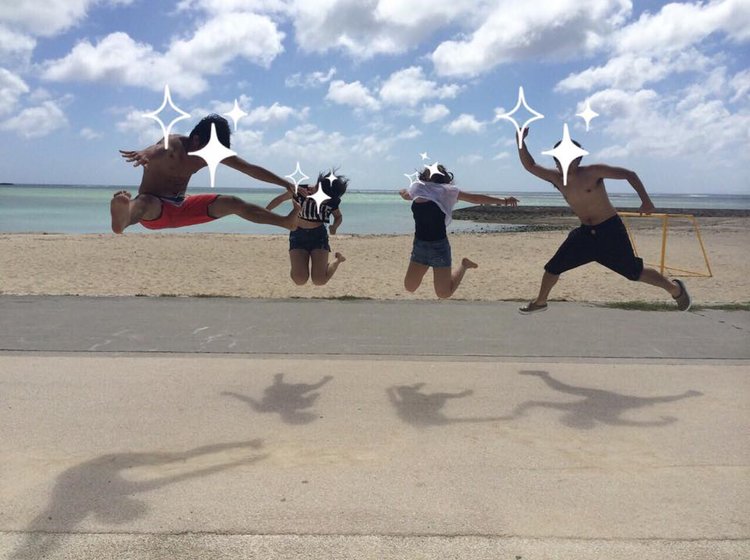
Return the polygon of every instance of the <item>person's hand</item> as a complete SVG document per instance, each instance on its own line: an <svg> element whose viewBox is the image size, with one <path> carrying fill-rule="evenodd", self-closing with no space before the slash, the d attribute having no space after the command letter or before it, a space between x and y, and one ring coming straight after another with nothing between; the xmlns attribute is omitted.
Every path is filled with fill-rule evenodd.
<svg viewBox="0 0 750 560"><path fill-rule="evenodd" d="M134 167L140 166L147 167L149 162L148 158L143 150L136 151L132 150L127 151L125 150L119 150L123 158L128 162L132 162Z"/></svg>
<svg viewBox="0 0 750 560"><path fill-rule="evenodd" d="M332 235L335 235L337 230L338 229L330 225L329 229L329 233Z"/></svg>
<svg viewBox="0 0 750 560"><path fill-rule="evenodd" d="M522 147L523 145L523 141L527 136L529 132L529 128L527 127L523 127L525 128L521 129L520 133L517 133L517 139L519 134L520 136L521 134L521 141L519 142Z"/></svg>
<svg viewBox="0 0 750 560"><path fill-rule="evenodd" d="M519 201L516 198L511 196L504 199L504 205L506 206L517 207Z"/></svg>
<svg viewBox="0 0 750 560"><path fill-rule="evenodd" d="M651 201L647 200L647 201L643 202L638 211L642 214L650 214L654 212L655 211L655 207Z"/></svg>
<svg viewBox="0 0 750 560"><path fill-rule="evenodd" d="M409 194L407 189L401 189L399 192L400 195L403 199L408 201L411 200L411 196Z"/></svg>

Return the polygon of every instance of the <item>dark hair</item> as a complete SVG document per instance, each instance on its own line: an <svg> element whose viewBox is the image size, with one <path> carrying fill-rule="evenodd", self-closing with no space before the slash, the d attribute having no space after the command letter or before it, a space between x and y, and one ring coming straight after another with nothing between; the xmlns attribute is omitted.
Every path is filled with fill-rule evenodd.
<svg viewBox="0 0 750 560"><path fill-rule="evenodd" d="M447 184L452 182L454 177L453 173L449 172L442 164L438 164L439 173L431 173L430 169L426 168L419 174L419 180L425 182L429 182L441 184Z"/></svg>
<svg viewBox="0 0 750 560"><path fill-rule="evenodd" d="M335 174L336 169L331 169L329 173L320 172L318 176L317 182L322 188L324 193L332 198L341 198L346 192L349 180L346 176L336 176L336 179L331 182L327 177L330 174L336 175Z"/></svg>
<svg viewBox="0 0 750 560"><path fill-rule="evenodd" d="M228 121L223 117L216 114L210 114L202 119L193 129L190 133L189 137L198 136L201 146L205 146L210 141L211 131L211 124L215 124L216 128L216 133L219 140L226 148L230 148L230 129Z"/></svg>

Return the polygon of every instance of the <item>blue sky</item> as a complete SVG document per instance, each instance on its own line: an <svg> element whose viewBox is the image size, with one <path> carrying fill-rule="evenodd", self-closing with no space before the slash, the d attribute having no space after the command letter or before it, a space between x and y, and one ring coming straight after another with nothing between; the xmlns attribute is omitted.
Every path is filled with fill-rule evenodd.
<svg viewBox="0 0 750 560"><path fill-rule="evenodd" d="M2 2L0 17L0 181L23 183L103 184L138 186L141 172L120 161L118 148L142 148L160 138L159 125L141 115L159 107L167 83L177 106L193 115L174 129L184 135L206 112L229 112L236 98L248 116L239 121L232 148L242 157L282 175L292 172L298 160L308 176L334 165L351 178L353 189L396 189L409 185L403 174L421 167L420 151L452 169L461 188L479 191L539 191L551 187L524 172L518 161L512 124L494 117L514 106L521 85L529 104L546 117L532 124L527 146L541 164L552 166L552 158L540 154L562 137L563 123L591 154L583 161L608 163L636 170L651 193L750 193L750 0L663 3L620 0L538 0L532 3L503 0L188 0L172 2L137 0L39 0L35 2ZM216 187L262 186L226 167L217 172ZM587 100L599 115L587 131L579 113ZM628 192L627 182L609 181L609 191ZM193 185L208 186L207 170L195 176Z"/></svg>

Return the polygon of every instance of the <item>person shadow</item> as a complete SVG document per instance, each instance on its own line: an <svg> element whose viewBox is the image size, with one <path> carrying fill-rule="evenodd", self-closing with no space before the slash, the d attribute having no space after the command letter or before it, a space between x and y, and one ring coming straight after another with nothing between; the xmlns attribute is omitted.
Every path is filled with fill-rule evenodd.
<svg viewBox="0 0 750 560"><path fill-rule="evenodd" d="M24 542L8 557L13 560L36 560L48 557L80 523L90 516L107 525L120 525L140 518L148 513L148 505L134 496L191 479L207 476L239 466L249 465L267 458L267 454L255 454L230 461L220 462L190 471L144 480L132 480L127 477L129 469L141 467L165 467L165 470L180 468L192 459L235 450L258 450L263 446L262 440L256 440L202 446L183 452L152 452L107 454L69 468L58 476L47 508L28 525Z"/></svg>
<svg viewBox="0 0 750 560"><path fill-rule="evenodd" d="M263 400L259 401L251 397L233 392L221 392L222 395L236 398L248 404L256 413L278 413L283 422L294 425L307 424L315 420L317 415L306 410L312 407L319 397L319 393L312 393L334 378L330 376L325 376L319 382L312 384L299 383L295 384L283 382L284 373L277 373L274 377L274 383L264 390Z"/></svg>
<svg viewBox="0 0 750 560"><path fill-rule="evenodd" d="M473 391L468 389L457 393L438 392L434 393L424 393L420 391L426 384L420 382L412 385L394 386L386 389L389 400L396 410L399 418L405 422L417 427L438 426L460 423L470 423L491 422L512 419L508 416L498 417L479 417L471 418L463 417L455 418L447 417L442 411L448 400L463 398L472 395Z"/></svg>
<svg viewBox="0 0 750 560"><path fill-rule="evenodd" d="M518 374L538 377L550 388L562 393L583 397L583 399L571 402L547 401L530 400L518 405L513 412L513 417L523 416L530 410L536 408L546 408L564 412L561 421L564 425L579 429L591 429L597 426L597 423L616 426L634 426L649 427L664 426L675 422L677 418L670 416L662 416L654 420L631 420L621 417L626 411L650 407L663 403L668 403L704 394L693 389L677 395L650 397L641 397L619 394L614 392L571 385L554 379L547 371L523 370Z"/></svg>

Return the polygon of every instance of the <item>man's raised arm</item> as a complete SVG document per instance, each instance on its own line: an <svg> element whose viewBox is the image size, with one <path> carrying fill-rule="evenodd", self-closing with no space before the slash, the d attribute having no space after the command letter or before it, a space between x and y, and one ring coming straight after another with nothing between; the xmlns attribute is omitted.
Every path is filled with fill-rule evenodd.
<svg viewBox="0 0 750 560"><path fill-rule="evenodd" d="M519 149L519 157L522 164L525 169L534 175L554 185L559 188L562 182L562 174L556 170L543 167L537 164L529 152L525 143L525 139L528 134L529 129L525 127L522 131L521 147Z"/></svg>
<svg viewBox="0 0 750 560"><path fill-rule="evenodd" d="M640 213L649 214L655 211L655 207L638 175L633 171L625 168L617 167L601 164L590 165L590 171L595 174L598 178L627 180L639 196L642 204L639 210Z"/></svg>

